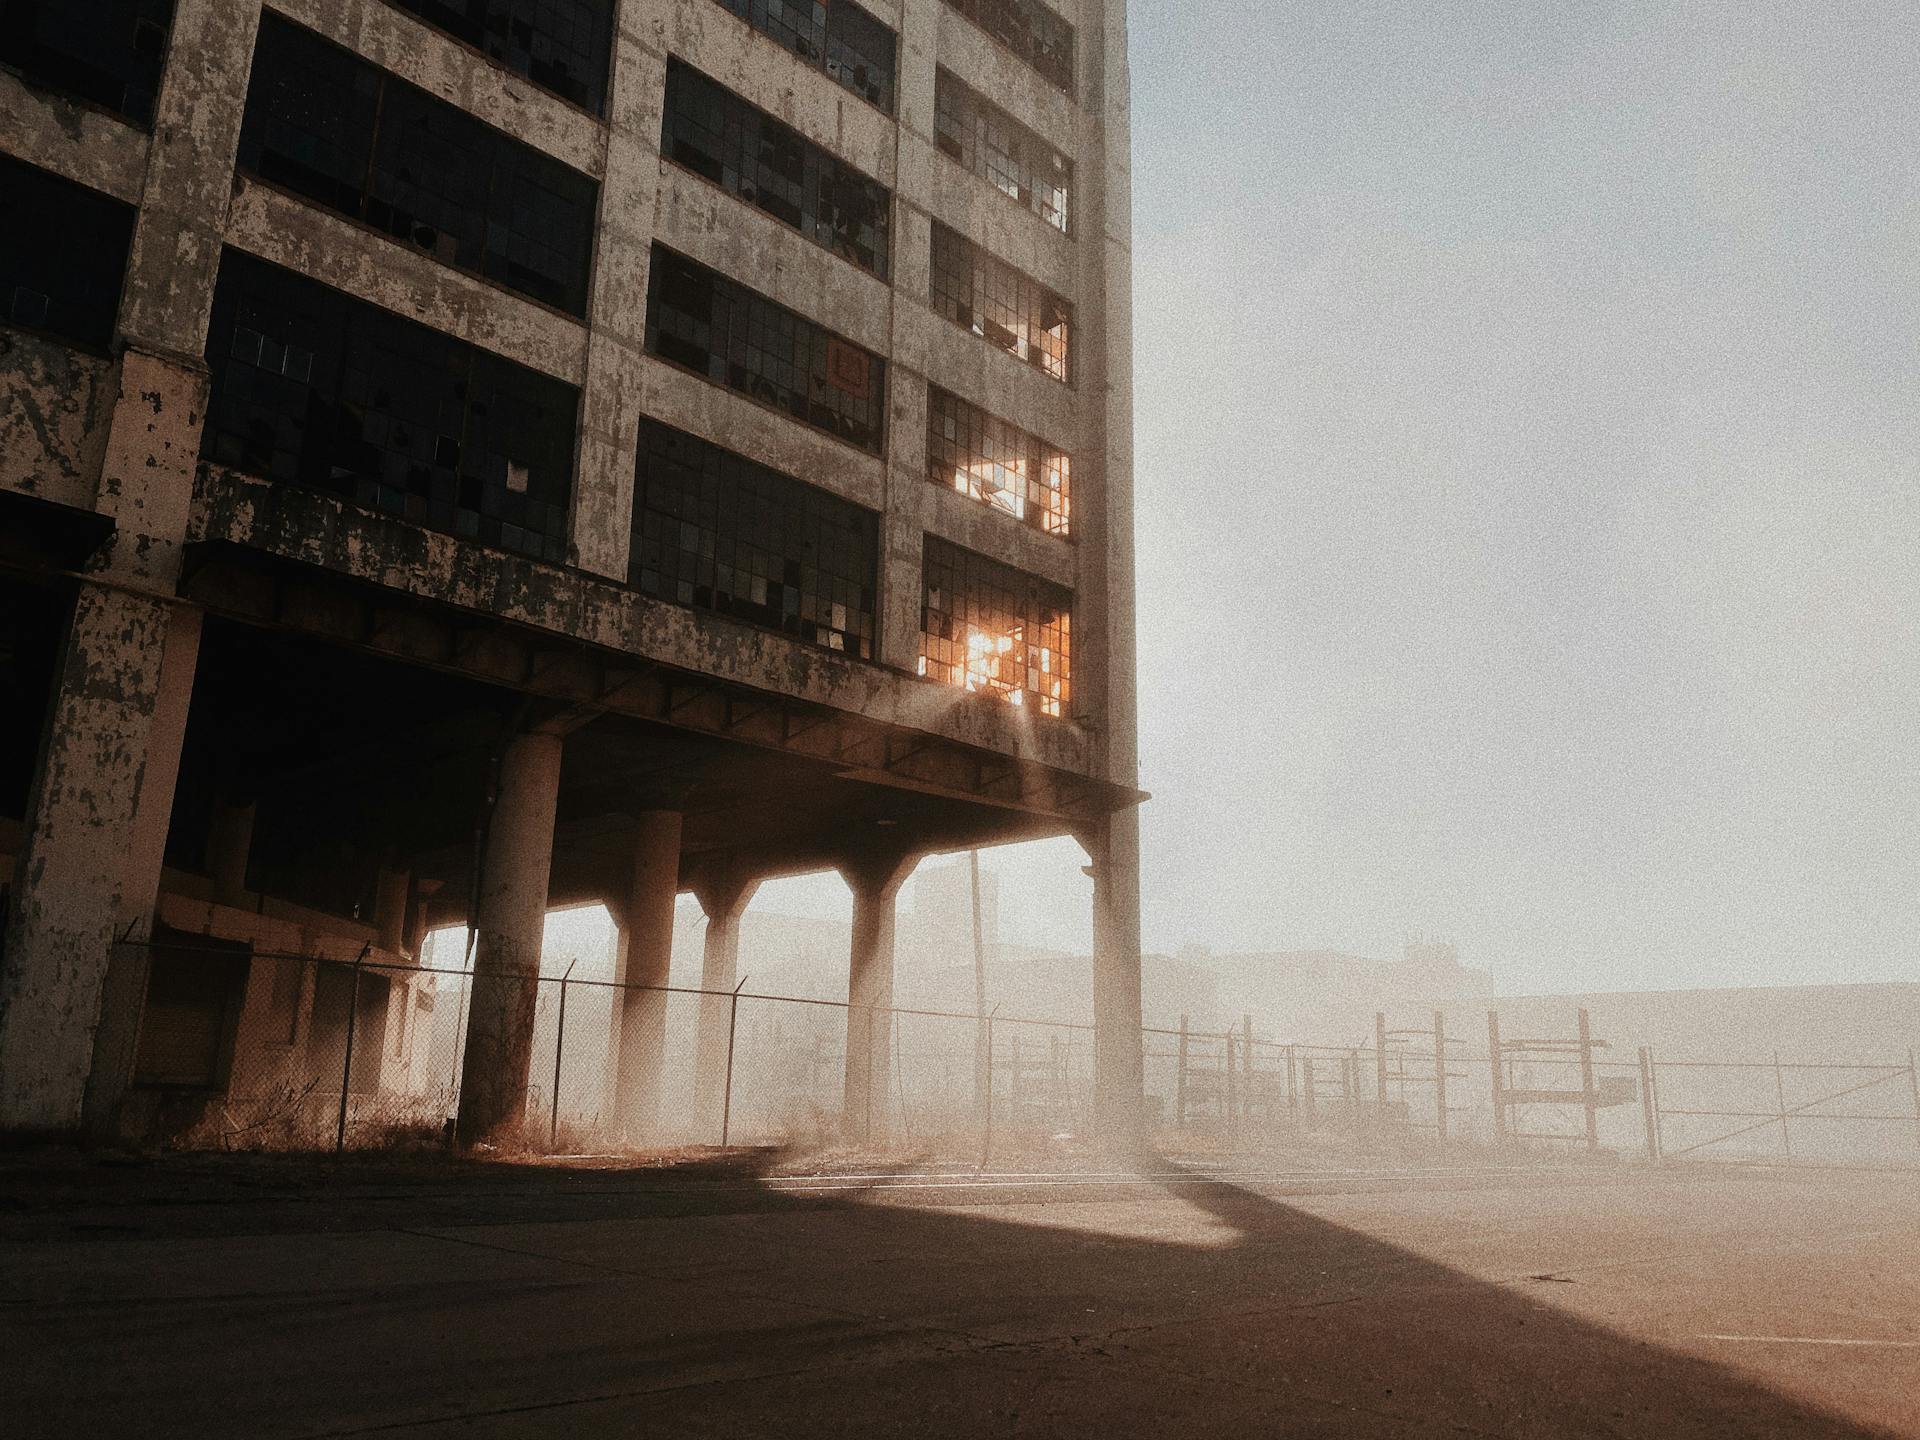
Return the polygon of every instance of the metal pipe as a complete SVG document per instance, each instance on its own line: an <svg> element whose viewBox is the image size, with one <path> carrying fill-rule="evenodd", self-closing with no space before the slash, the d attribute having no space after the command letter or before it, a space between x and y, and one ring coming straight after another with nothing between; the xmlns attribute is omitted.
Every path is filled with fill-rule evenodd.
<svg viewBox="0 0 1920 1440"><path fill-rule="evenodd" d="M354 965L349 1005L347 1034L345 1043L340 1098L338 1110L336 1138L336 1156L343 1152L348 1108L348 1102L354 1047L361 968L370 947L370 941L362 950Z"/></svg>
<svg viewBox="0 0 1920 1440"><path fill-rule="evenodd" d="M556 1029L556 1040L553 1079L551 1089L550 1136L549 1140L550 1150L557 1147L557 1130L568 984L573 969L578 963L577 955L569 964L561 980Z"/></svg>
<svg viewBox="0 0 1920 1440"><path fill-rule="evenodd" d="M729 1029L723 1102L723 1119L721 1148L727 1148L730 1137L730 1114L738 1004L741 991L747 979L743 975L730 996Z"/></svg>

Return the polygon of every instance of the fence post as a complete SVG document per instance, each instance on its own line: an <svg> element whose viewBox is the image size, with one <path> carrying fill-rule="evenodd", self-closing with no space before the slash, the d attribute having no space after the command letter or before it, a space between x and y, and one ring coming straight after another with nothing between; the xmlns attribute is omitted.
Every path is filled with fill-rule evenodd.
<svg viewBox="0 0 1920 1440"><path fill-rule="evenodd" d="M1289 1112L1297 1124L1299 1105L1298 1070L1296 1048L1294 1042L1289 1042L1286 1048L1288 1098Z"/></svg>
<svg viewBox="0 0 1920 1440"><path fill-rule="evenodd" d="M361 970L370 946L370 941L362 950L354 964L349 1004L348 1025L344 1053L340 1098L338 1110L336 1138L336 1156L343 1152L347 1118Z"/></svg>
<svg viewBox="0 0 1920 1440"><path fill-rule="evenodd" d="M1598 1153L1597 1117L1598 1101L1594 1072L1593 1045L1588 1011L1582 1006L1577 1012L1583 1103L1584 1107L1587 1147L1589 1154Z"/></svg>
<svg viewBox="0 0 1920 1440"><path fill-rule="evenodd" d="M1383 1012L1376 1012L1375 1021L1376 1058L1375 1069L1376 1095L1376 1109L1383 1127L1387 1110L1388 1072L1386 1018Z"/></svg>
<svg viewBox="0 0 1920 1440"><path fill-rule="evenodd" d="M1657 1074L1657 1059L1653 1046L1646 1047L1647 1065L1646 1069L1648 1092L1651 1098L1653 1122L1653 1151L1656 1159L1664 1162L1664 1120L1658 1095Z"/></svg>
<svg viewBox="0 0 1920 1440"><path fill-rule="evenodd" d="M1657 1127L1652 1088L1649 1048L1643 1046L1638 1049L1638 1063L1643 1113L1643 1126L1648 1160L1658 1161Z"/></svg>
<svg viewBox="0 0 1920 1440"><path fill-rule="evenodd" d="M1791 1162L1792 1156L1788 1115L1784 1094L1783 1071L1777 1049L1773 1053L1773 1060L1776 1083L1776 1095L1779 1113L1784 1158Z"/></svg>
<svg viewBox="0 0 1920 1440"><path fill-rule="evenodd" d="M1507 1139L1507 1127L1505 1110L1499 1018L1497 1012L1490 1010L1488 1014L1489 1056L1491 1074L1495 1144L1504 1145Z"/></svg>
<svg viewBox="0 0 1920 1440"><path fill-rule="evenodd" d="M1920 1067L1916 1063L1917 1059L1915 1050L1910 1047L1908 1071L1915 1115L1915 1133L1916 1145L1920 1147Z"/></svg>
<svg viewBox="0 0 1920 1440"><path fill-rule="evenodd" d="M1444 1145L1448 1138L1447 1060L1446 1053L1445 1024L1443 1012L1437 1010L1434 1014L1436 1123L1438 1140Z"/></svg>
<svg viewBox="0 0 1920 1440"><path fill-rule="evenodd" d="M1310 1050L1303 1058L1300 1073L1302 1082L1303 1102L1307 1123L1310 1127L1316 1120L1315 1060Z"/></svg>
<svg viewBox="0 0 1920 1440"><path fill-rule="evenodd" d="M1253 1112L1256 1101L1253 1026L1251 1015L1243 1012L1242 1027L1243 1038L1242 1053L1242 1076L1243 1084L1242 1107L1243 1117L1250 1128L1253 1120Z"/></svg>
<svg viewBox="0 0 1920 1440"><path fill-rule="evenodd" d="M992 1099L992 1079L994 1022L999 1007L997 1003L986 1018L986 1037L985 1072L987 1083L983 1115L981 1159L979 1169L984 1170L990 1153L993 1108Z"/></svg>
<svg viewBox="0 0 1920 1440"><path fill-rule="evenodd" d="M1184 1129L1186 1118L1186 1097L1189 1056L1189 1017L1184 1013L1180 1017L1179 1035L1177 1045L1176 1104L1176 1128Z"/></svg>
<svg viewBox="0 0 1920 1440"><path fill-rule="evenodd" d="M553 1079L551 1088L550 1131L549 1143L550 1151L557 1146L557 1130L568 986L572 969L577 965L577 955L569 964L562 977L556 1025L556 1043Z"/></svg>
<svg viewBox="0 0 1920 1440"><path fill-rule="evenodd" d="M730 1133L730 1114L738 1001L747 977L743 975L735 986L730 998L729 1027L723 1100L723 1116L721 1148L728 1148Z"/></svg>
<svg viewBox="0 0 1920 1440"><path fill-rule="evenodd" d="M1233 1030L1229 1029L1224 1036L1225 1094L1225 1108L1229 1140L1237 1143L1239 1132L1239 1118L1235 1071L1235 1054L1236 1040Z"/></svg>
<svg viewBox="0 0 1920 1440"><path fill-rule="evenodd" d="M863 1088L864 1109L863 1130L865 1141L870 1144L872 1139L872 1119L874 1064L873 1032L875 1013L875 1007L870 1004L867 1008L863 1068L865 1078Z"/></svg>

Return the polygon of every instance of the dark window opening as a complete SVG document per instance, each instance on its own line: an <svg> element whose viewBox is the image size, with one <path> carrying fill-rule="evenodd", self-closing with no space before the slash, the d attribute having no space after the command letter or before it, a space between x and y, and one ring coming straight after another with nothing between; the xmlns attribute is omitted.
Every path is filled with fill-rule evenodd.
<svg viewBox="0 0 1920 1440"><path fill-rule="evenodd" d="M653 248L648 297L646 345L649 352L692 369L719 384L748 395L875 454L882 453L886 362L871 352L746 287L656 244Z"/></svg>
<svg viewBox="0 0 1920 1440"><path fill-rule="evenodd" d="M1069 231L1069 200L1073 169L1071 161L1055 147L968 88L942 68L936 75L936 142L940 150L1063 233Z"/></svg>
<svg viewBox="0 0 1920 1440"><path fill-rule="evenodd" d="M598 115L603 112L613 27L613 0L393 0L398 6L554 94Z"/></svg>
<svg viewBox="0 0 1920 1440"><path fill-rule="evenodd" d="M645 594L679 605L713 611L793 635L806 642L864 659L874 659L879 517L869 510L658 422L641 422L629 582Z"/></svg>
<svg viewBox="0 0 1920 1440"><path fill-rule="evenodd" d="M112 111L143 127L150 127L173 15L174 0L0 0L0 65L17 71L32 83Z"/></svg>
<svg viewBox="0 0 1920 1440"><path fill-rule="evenodd" d="M597 189L593 180L301 28L268 13L262 21L239 148L238 168L385 233L458 269L466 270L577 316L585 312Z"/></svg>
<svg viewBox="0 0 1920 1440"><path fill-rule="evenodd" d="M215 1091L226 1088L250 963L250 949L244 945L193 935L172 935L162 931L151 948L135 1070L136 1084Z"/></svg>
<svg viewBox="0 0 1920 1440"><path fill-rule="evenodd" d="M1074 87L1074 31L1070 24L1036 0L946 0L954 9L1006 46L1048 81L1072 95Z"/></svg>
<svg viewBox="0 0 1920 1440"><path fill-rule="evenodd" d="M937 221L932 226L931 292L934 308L942 315L1062 382L1069 382L1069 336L1072 314L1071 305L1041 284L998 259Z"/></svg>
<svg viewBox="0 0 1920 1440"><path fill-rule="evenodd" d="M928 474L931 482L997 508L1049 534L1065 536L1069 533L1070 460L1066 453L938 387L930 387L928 417Z"/></svg>
<svg viewBox="0 0 1920 1440"><path fill-rule="evenodd" d="M1050 716L1065 716L1070 700L1070 593L1065 589L929 535L924 546L922 638L919 674L946 684L994 696Z"/></svg>
<svg viewBox="0 0 1920 1440"><path fill-rule="evenodd" d="M311 487L448 534L555 563L566 563L578 392L567 384L271 265L228 249L216 287L207 355L214 381L202 446L203 458L279 482Z"/></svg>
<svg viewBox="0 0 1920 1440"><path fill-rule="evenodd" d="M785 125L678 60L669 60L661 149L671 158L792 227L824 247L885 279L887 272L891 193Z"/></svg>
<svg viewBox="0 0 1920 1440"><path fill-rule="evenodd" d="M894 105L894 80L897 39L892 30L848 0L718 0L726 9L836 80L848 90L890 114Z"/></svg>
<svg viewBox="0 0 1920 1440"><path fill-rule="evenodd" d="M0 213L8 217L0 226L0 322L41 332L96 350L107 348L114 330L134 220L134 209L98 192L10 158L0 157Z"/></svg>

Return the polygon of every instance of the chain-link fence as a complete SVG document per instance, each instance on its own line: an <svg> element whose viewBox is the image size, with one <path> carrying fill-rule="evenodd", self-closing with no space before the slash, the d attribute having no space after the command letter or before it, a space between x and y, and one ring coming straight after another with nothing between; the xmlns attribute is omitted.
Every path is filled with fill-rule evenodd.
<svg viewBox="0 0 1920 1440"><path fill-rule="evenodd" d="M146 993L126 1120L133 1134L189 1148L298 1149L427 1145L471 1137L530 1151L580 1153L682 1146L900 1141L960 1155L1090 1134L1095 1106L1093 1026L702 989L626 985L575 973L475 977L467 968L272 954L210 940L121 944L114 959ZM1734 1063L1615 1058L1580 1018L1576 1036L1504 1040L1492 1014L1487 1049L1475 1053L1444 1030L1388 1030L1380 1017L1373 1047L1313 1045L1263 1036L1249 1018L1230 1030L1145 1028L1140 1036L1148 1132L1164 1145L1234 1148L1478 1145L1660 1157L1913 1160L1920 1152L1920 1072L1911 1055L1887 1064Z"/></svg>

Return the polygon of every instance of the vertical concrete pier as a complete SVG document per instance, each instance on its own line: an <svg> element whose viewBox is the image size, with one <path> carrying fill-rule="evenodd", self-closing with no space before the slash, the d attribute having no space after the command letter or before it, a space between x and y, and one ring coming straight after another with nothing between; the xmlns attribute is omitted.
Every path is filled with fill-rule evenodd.
<svg viewBox="0 0 1920 1440"><path fill-rule="evenodd" d="M497 790L482 861L475 929L474 971L458 1108L457 1137L465 1145L487 1140L524 1118L563 744L559 737L537 733L515 736L502 753Z"/></svg>
<svg viewBox="0 0 1920 1440"><path fill-rule="evenodd" d="M853 895L853 907L845 1061L843 1127L851 1137L874 1138L887 1134L891 1075L891 1046L897 897L919 857L885 857L846 865L841 870Z"/></svg>
<svg viewBox="0 0 1920 1440"><path fill-rule="evenodd" d="M669 979L675 901L677 897L683 817L677 809L646 810L636 816L631 879L623 910L623 961L621 979L627 987L665 987ZM613 1130L618 1138L632 1145L654 1142L659 1136L659 1104L665 1054L668 997L658 989L626 988L615 999L620 1018Z"/></svg>

